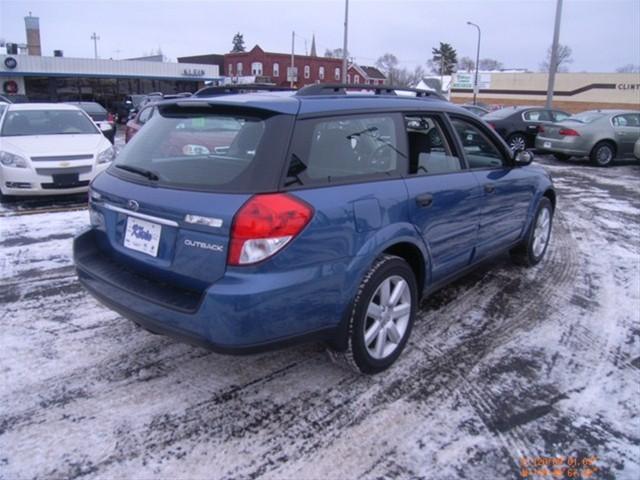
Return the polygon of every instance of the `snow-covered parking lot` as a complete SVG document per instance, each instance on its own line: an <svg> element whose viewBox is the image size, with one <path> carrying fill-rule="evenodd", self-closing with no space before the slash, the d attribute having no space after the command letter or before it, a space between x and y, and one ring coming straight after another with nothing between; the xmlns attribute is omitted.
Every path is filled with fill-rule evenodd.
<svg viewBox="0 0 640 480"><path fill-rule="evenodd" d="M527 271L511 264L508 257L425 300L407 350L392 369L374 377L357 376L331 363L320 346L310 345L252 356L227 357L145 332L94 301L77 283L71 259L71 239L89 221L86 210L60 210L53 213L25 214L7 206L0 211L0 478L314 478L418 478L439 479L552 478L551 457L560 458L566 477L608 479L640 479L640 166L633 163L600 170L583 163L560 163L547 157L539 159L552 173L558 192L558 206L550 249L541 265Z"/></svg>

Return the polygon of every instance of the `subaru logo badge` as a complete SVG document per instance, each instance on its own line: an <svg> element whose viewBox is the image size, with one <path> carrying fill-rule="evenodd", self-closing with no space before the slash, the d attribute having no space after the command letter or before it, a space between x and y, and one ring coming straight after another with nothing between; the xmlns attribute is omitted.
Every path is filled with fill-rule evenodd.
<svg viewBox="0 0 640 480"><path fill-rule="evenodd" d="M129 200L127 204L127 206L130 210L134 211L138 211L139 207L139 203L137 201L133 200Z"/></svg>

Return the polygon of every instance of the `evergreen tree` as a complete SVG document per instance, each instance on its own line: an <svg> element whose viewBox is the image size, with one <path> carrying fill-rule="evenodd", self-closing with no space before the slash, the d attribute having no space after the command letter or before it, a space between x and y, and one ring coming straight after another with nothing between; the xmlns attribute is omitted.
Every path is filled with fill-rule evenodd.
<svg viewBox="0 0 640 480"><path fill-rule="evenodd" d="M433 57L428 63L434 73L444 75L450 75L454 72L458 62L457 57L457 52L450 44L441 42L439 48L433 48L432 53Z"/></svg>
<svg viewBox="0 0 640 480"><path fill-rule="evenodd" d="M245 49L243 36L244 35L238 32L234 35L232 43L233 43L233 49L232 47L231 53L245 52Z"/></svg>

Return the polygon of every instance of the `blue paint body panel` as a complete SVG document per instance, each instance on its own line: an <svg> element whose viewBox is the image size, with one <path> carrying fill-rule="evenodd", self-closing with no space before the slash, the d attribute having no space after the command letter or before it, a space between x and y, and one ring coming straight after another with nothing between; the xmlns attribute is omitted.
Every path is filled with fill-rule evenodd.
<svg viewBox="0 0 640 480"><path fill-rule="evenodd" d="M350 307L362 279L379 254L398 244L408 244L421 253L425 290L486 258L507 249L524 238L542 195L553 188L549 176L540 168L529 166L425 176L408 176L340 185L293 189L287 192L313 207L314 213L309 225L282 250L259 264L243 267L228 266L227 261L233 217L252 195L170 189L127 181L106 172L96 178L91 187L93 199L90 203L93 227L75 240L74 253L80 281L100 300L149 329L191 339L225 351L242 351L320 332L326 340L337 332ZM457 113L462 110L439 101L364 98L356 100L314 99L300 100L290 95L235 95L222 99L210 99L211 103L262 108L287 115L327 114L345 109L345 103L355 111L379 108L405 110L425 109ZM164 220L156 258L124 246L128 203L132 199L140 206L135 215ZM185 222L186 214L218 219L221 226L213 227ZM419 201L426 194L432 199L428 207L421 206ZM485 190L486 183L496 187L492 194ZM192 245L208 245L207 250Z"/></svg>

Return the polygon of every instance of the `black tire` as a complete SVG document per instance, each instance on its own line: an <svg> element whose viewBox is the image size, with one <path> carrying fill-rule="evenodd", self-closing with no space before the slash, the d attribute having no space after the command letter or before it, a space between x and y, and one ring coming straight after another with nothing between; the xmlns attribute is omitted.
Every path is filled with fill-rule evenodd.
<svg viewBox="0 0 640 480"><path fill-rule="evenodd" d="M14 196L4 195L0 190L0 203L5 203L3 204L12 203L16 201L16 197Z"/></svg>
<svg viewBox="0 0 640 480"><path fill-rule="evenodd" d="M611 165L616 155L616 150L615 146L612 142L608 141L601 141L596 144L593 148L590 153L590 159L593 164L597 166L604 167Z"/></svg>
<svg viewBox="0 0 640 480"><path fill-rule="evenodd" d="M562 161L567 161L571 156L566 154L560 153L553 153L553 155L557 160Z"/></svg>
<svg viewBox="0 0 640 480"><path fill-rule="evenodd" d="M546 253L550 239L553 221L553 216L554 210L550 200L546 197L542 197L539 203L535 214L530 226L524 239L520 244L512 249L510 253L513 262L519 265L527 267L531 267L539 263ZM548 236L541 252L535 252L534 243L536 239L535 235L539 217L542 215L545 208L548 212L549 216Z"/></svg>
<svg viewBox="0 0 640 480"><path fill-rule="evenodd" d="M522 133L514 133L510 135L507 140L507 143L513 152L514 151L523 150L527 148L528 143L526 135Z"/></svg>
<svg viewBox="0 0 640 480"><path fill-rule="evenodd" d="M414 273L408 263L400 257L389 255L383 255L377 259L364 277L357 291L348 320L346 332L347 337L346 341L347 347L345 351L328 350L332 360L360 373L373 374L383 371L392 365L401 354L410 335L418 306L418 297L417 284ZM390 340L387 333L383 333L385 340L396 345L391 353L383 358L375 358L370 353L365 342L365 330L367 326L378 321L367 314L370 303L374 302L379 287L387 280L400 276L406 283L410 297L410 311L404 332L397 343Z"/></svg>

